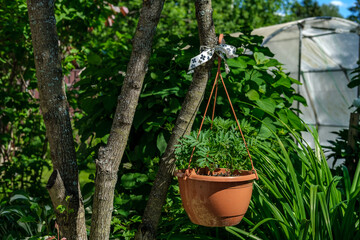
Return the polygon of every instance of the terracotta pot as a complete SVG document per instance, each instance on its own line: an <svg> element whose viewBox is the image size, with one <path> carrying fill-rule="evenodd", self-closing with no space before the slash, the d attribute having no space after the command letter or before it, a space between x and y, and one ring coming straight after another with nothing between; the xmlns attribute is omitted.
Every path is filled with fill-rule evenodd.
<svg viewBox="0 0 360 240"><path fill-rule="evenodd" d="M225 177L227 176L216 176L198 175L194 169L189 170L178 170L174 175L178 177L181 197L184 208L190 219L194 224L211 227L215 227L232 226L238 224L242 219L248 208L252 194L253 180L257 178L256 172L250 171L237 171L237 176ZM226 172L226 169L219 169L215 172ZM205 169L200 169L201 172L205 172L210 173Z"/></svg>

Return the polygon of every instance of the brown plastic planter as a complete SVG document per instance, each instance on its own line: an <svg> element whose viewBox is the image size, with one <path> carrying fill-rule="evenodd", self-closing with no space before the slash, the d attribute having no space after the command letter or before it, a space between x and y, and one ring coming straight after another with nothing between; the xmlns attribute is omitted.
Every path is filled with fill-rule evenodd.
<svg viewBox="0 0 360 240"><path fill-rule="evenodd" d="M253 181L257 178L256 173L252 171L243 171L237 172L239 176L233 176L229 177L223 176L214 176L198 175L194 169L189 170L178 170L174 175L178 177L181 198L184 208L190 219L194 224L211 227L215 227L232 226L238 224L242 219L248 208L252 194ZM219 169L215 172L225 172L227 169ZM200 169L200 171L206 171L206 169Z"/></svg>

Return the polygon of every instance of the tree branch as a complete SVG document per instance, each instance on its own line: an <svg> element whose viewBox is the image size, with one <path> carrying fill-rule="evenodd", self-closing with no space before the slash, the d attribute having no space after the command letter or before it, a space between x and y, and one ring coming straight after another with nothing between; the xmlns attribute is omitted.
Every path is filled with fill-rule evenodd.
<svg viewBox="0 0 360 240"><path fill-rule="evenodd" d="M209 76L209 73L213 65L214 59L213 59L195 69L193 80L190 86L182 106L182 108L177 118L176 123L166 149L162 157L157 175L155 180L144 212L142 224L141 224L135 237L136 240L149 240L156 239L156 231L160 218L163 205L164 205L169 185L170 185L173 172L175 168L175 160L173 155L175 148L175 146L178 142L179 137L189 133L191 129L194 119L194 117L197 112L203 96ZM200 40L200 44L210 47L214 47L217 41L215 33L215 29L212 18L212 9L210 0L196 0L195 3L197 21Z"/></svg>
<svg viewBox="0 0 360 240"><path fill-rule="evenodd" d="M123 85L121 92L118 98L118 102L107 146L99 150L99 155L96 161L96 168L95 193L94 197L90 239L96 240L101 239L109 239L115 185L117 180L117 173L127 142L144 79L147 70L147 66L151 53L152 41L160 16L163 6L165 0L144 0L135 34L133 40L133 48Z"/></svg>
<svg viewBox="0 0 360 240"><path fill-rule="evenodd" d="M63 196L62 191L72 196L68 206L75 211L67 216L57 212L57 221L63 236L69 240L76 239L87 239L85 223L85 217L78 178L78 170L71 125L63 80L60 56L59 52L55 18L54 13L54 0L28 0L27 2L34 54L36 73L40 98L40 106L46 127L46 134L49 141L51 155L54 171L58 171L59 179L62 179L63 187L55 188L50 191L61 191L59 192L50 192L52 195ZM57 200L53 204L55 209L57 206Z"/></svg>

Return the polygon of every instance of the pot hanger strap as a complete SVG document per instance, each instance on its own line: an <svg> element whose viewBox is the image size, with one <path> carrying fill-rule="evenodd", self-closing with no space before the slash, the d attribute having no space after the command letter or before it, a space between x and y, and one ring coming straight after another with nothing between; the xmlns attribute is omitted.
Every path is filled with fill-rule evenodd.
<svg viewBox="0 0 360 240"><path fill-rule="evenodd" d="M236 52L236 47L224 43L220 43L222 44L217 45L213 48L210 48L206 46L201 46L200 49L200 54L192 58L189 65L188 74L189 74L193 73L195 68L205 63L211 59L215 53L222 59L224 60L226 73L230 73L230 70L226 61L225 58L234 58L239 56L235 54Z"/></svg>
<svg viewBox="0 0 360 240"><path fill-rule="evenodd" d="M215 109L217 92L218 88L218 78L220 77L223 86L227 97L238 128L240 132L251 163L252 169L256 176L256 179L259 179L255 168L254 167L251 155L243 133L235 112L234 108L231 101L230 96L227 90L225 83L221 74L221 60L223 59L225 63L225 67L228 68L224 57L224 53L228 58L238 57L235 54L236 48L232 46L226 45L230 47L228 48L220 45L225 45L223 39L223 34L220 34L219 39L220 44L216 46L214 51L218 54L218 67L217 72L208 101L206 107L200 126L197 136L197 140L198 139L208 110L210 103L212 97L215 89L215 96L212 117L213 122ZM189 173L192 160L196 146L194 146L189 160L188 169L188 173ZM192 59L191 58L191 62L198 57L199 55ZM212 52L209 49L204 52ZM193 68L202 65L199 64ZM231 52L231 55L228 53ZM209 59L211 59L212 55L211 56ZM191 63L189 68L191 67Z"/></svg>

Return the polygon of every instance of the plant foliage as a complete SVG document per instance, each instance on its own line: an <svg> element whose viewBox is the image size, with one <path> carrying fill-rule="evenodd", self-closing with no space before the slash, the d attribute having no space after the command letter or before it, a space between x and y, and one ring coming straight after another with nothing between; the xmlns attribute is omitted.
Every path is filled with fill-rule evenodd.
<svg viewBox="0 0 360 240"><path fill-rule="evenodd" d="M4 239L25 239L25 237L29 237L29 239L38 239L42 236L54 234L53 228L55 220L55 215L51 205L40 203L38 198L29 197L28 194L22 191L15 191L11 198L3 198L0 203L0 236Z"/></svg>
<svg viewBox="0 0 360 240"><path fill-rule="evenodd" d="M226 42L238 47L239 57L228 61L231 71L224 79L252 153L256 157L255 166L263 176L255 189L255 195L263 194L261 198L255 198L252 204L262 207L261 212L252 209L252 215L245 220L248 224L245 230L231 230L244 232L253 230L250 236L272 240L307 232L303 228L310 226L308 217L303 218L303 211L308 216L310 199L319 216L315 216L317 236L326 236L330 225L332 232L349 230L351 236L353 229L341 228L342 224L336 225L335 213L348 224L358 229L358 204L354 198L356 192L345 190L350 181L342 182L336 176L332 182L314 176L327 174L326 165L307 160L307 155L312 156L309 148L297 149L288 134L306 129L292 107L296 101L306 104L303 98L295 93L293 86L297 81L289 77L268 49L261 46L262 37L251 36L240 26L249 25L256 27L278 23L290 17L273 13L288 7L285 1L213 1L215 26L219 32L245 32L238 37L225 36ZM50 168L46 135L35 94L36 82L26 4L26 0L12 1L1 0L0 32L2 47L0 51L0 138L1 145L0 168L0 235L6 239L22 239L55 233L49 226L53 226L53 214L48 204L42 203L48 201L42 178L44 170ZM87 219L90 220L94 173L94 161L100 146L106 144L111 122L131 51L131 40L135 30L142 1L109 1L59 0L54 3L64 74L68 75L73 68L82 69L79 82L72 88L67 90L69 102L74 111L73 120L74 131L79 137L74 138L77 145L77 154L80 172L89 174L89 179L80 178ZM166 2L159 26L139 103L117 183L112 224L112 238L131 239L136 231L161 155L164 151L191 79L186 72L189 59L198 54L199 42L197 38L194 6L191 1ZM182 208L177 186L174 181L170 188L164 208L158 235L159 239L233 239L233 235L221 229L209 229L193 225L188 219ZM219 86L216 114L225 119L232 119L223 89ZM221 141L229 143L239 132L227 133L219 128ZM240 142L233 149L244 161L245 157L240 137L235 139ZM334 201L328 203L329 185L336 186ZM113 9L125 5L130 10L127 16L120 14ZM323 221L324 209L323 193L328 206L329 221ZM14 191L19 188L36 193L36 198ZM194 129L199 127L201 119L195 118ZM231 144L225 144L219 150L225 150ZM204 161L209 161L208 155L202 154ZM337 202L340 190L342 202ZM200 105L200 112L204 111L205 105ZM297 190L295 179L301 188ZM275 218L278 220L264 220L268 218ZM251 143L256 138L256 145ZM286 156L284 148L289 151Z"/></svg>
<svg viewBox="0 0 360 240"><path fill-rule="evenodd" d="M228 227L227 230L241 239L347 239L360 239L359 225L360 221L359 209L360 197L360 165L359 163L352 184L346 167L343 168L343 177L333 176L327 163L322 149L319 143L316 131L308 129L313 134L316 145L313 151L298 135L293 135L299 145L290 140L292 147L287 149L278 137L278 141L281 151L275 151L271 148L263 144L257 144L255 151L255 155L258 161L257 168L260 180L255 186L252 200L249 209L249 213L243 221L247 223L248 231L233 227Z"/></svg>
<svg viewBox="0 0 360 240"><path fill-rule="evenodd" d="M213 171L217 168L226 168L232 170L250 170L251 168L250 161L240 132L235 122L228 119L227 120L217 117L212 122L210 118L206 119L206 125L212 124L212 127L201 131L198 137L198 131L192 131L190 135L184 137L179 140L179 144L175 151L178 166L182 169L187 168L188 163L193 150L195 146L195 149L192 160L194 166L203 168L206 167ZM246 134L251 132L249 131L254 131L244 120L242 124L243 132Z"/></svg>

